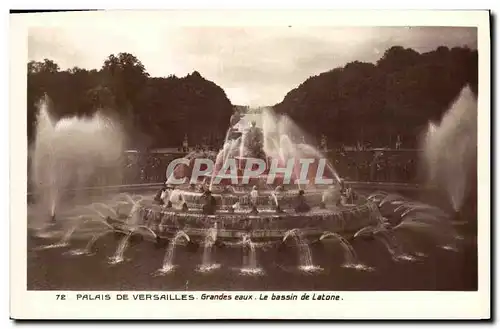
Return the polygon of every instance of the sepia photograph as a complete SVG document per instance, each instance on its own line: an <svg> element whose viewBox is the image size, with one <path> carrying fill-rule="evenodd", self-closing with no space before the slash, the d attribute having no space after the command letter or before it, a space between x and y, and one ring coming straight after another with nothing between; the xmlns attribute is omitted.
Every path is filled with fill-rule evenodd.
<svg viewBox="0 0 500 329"><path fill-rule="evenodd" d="M239 24L233 20L206 23L211 15L199 13L186 25L161 10L144 16L105 11L92 22L92 12L21 14L33 17L34 24L26 28L26 55L16 60L26 67L15 74L25 82L25 108L16 108L26 125L19 135L25 135L24 176L21 199L26 210L23 238L27 245L15 253L24 261L27 292L75 292L75 301L110 300L109 292L141 292L140 300L235 300L231 292L267 292L269 300L298 300L302 291L310 292L310 300L341 300L343 292L478 292L480 265L489 266L489 257L479 262L478 241L490 232L479 232L491 219L478 213L478 194L481 186L489 185L489 163L477 164L480 147L489 149L489 140L478 138L479 115L486 115L489 130L490 104L477 101L489 93L489 84L479 79L481 52L490 53L479 41L478 20L462 24L393 25L368 25L353 14L351 24L337 25L302 20L282 19L268 25L270 13L262 14L264 24ZM478 166L486 166L488 181L479 181ZM208 292L199 296L188 292Z"/></svg>

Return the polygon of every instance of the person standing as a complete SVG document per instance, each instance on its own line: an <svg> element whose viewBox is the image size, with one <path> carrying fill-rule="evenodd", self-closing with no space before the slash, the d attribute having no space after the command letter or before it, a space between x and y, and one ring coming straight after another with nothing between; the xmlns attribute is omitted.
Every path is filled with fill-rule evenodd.
<svg viewBox="0 0 500 329"><path fill-rule="evenodd" d="M160 197L162 201L166 208L170 208L172 207L171 196L171 189L167 186L162 192Z"/></svg>
<svg viewBox="0 0 500 329"><path fill-rule="evenodd" d="M258 194L257 186L254 185L251 192L250 193L250 200L253 206L257 207L258 198L259 192Z"/></svg>
<svg viewBox="0 0 500 329"><path fill-rule="evenodd" d="M186 134L183 141L183 152L187 152L189 151L188 138L187 134Z"/></svg>
<svg viewBox="0 0 500 329"><path fill-rule="evenodd" d="M304 194L305 194L304 190L299 190L299 192L297 196L296 195L295 206L295 212L300 213L307 212L311 209L307 202Z"/></svg>

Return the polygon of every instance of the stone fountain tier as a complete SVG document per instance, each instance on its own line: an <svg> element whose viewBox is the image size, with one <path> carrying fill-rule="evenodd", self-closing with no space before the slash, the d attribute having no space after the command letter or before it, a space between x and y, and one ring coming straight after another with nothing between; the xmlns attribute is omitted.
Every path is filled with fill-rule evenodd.
<svg viewBox="0 0 500 329"><path fill-rule="evenodd" d="M194 241L202 241L206 236L207 230L213 228L217 229L217 239L223 241L236 241L247 235L254 241L265 241L280 240L290 229L299 229L304 237L312 240L321 236L325 231L334 232L347 236L352 236L355 232L364 227L380 223L381 216L376 204L369 201L363 204L346 207L333 207L325 209L313 208L309 213L297 213L288 210L279 214L270 209L262 209L259 213L254 215L246 211L236 211L232 213L221 210L214 215L204 215L198 210L193 209L185 212L178 210L166 210L157 206L146 207L142 209L142 226L147 226L158 235L158 239L170 239L180 230L185 231ZM130 232L132 228L120 220L109 219L109 223L118 231L125 233Z"/></svg>
<svg viewBox="0 0 500 329"><path fill-rule="evenodd" d="M236 191L239 192L250 191L254 185L255 186L262 190L262 189L267 190L274 188L281 185L291 185L295 187L298 185L290 183L294 183L292 179L288 180L291 182L286 183L285 179L285 175L281 173L274 174L271 178L271 183L268 182L269 175L265 173L260 175L257 177L248 177L248 182L244 179L245 175L243 174L242 170L238 170L238 173L232 177L228 177L228 175L220 176L220 180L219 184L212 186L212 190L221 193L223 192L225 188L230 186L230 191L232 192ZM214 180L220 175L218 174L213 175L213 177L211 173L204 175L209 183L213 178Z"/></svg>
<svg viewBox="0 0 500 329"><path fill-rule="evenodd" d="M212 190L212 195L216 200L218 209L223 210L230 210L237 202L241 208L251 209L252 205L250 194L251 187L240 187L232 186L225 190L224 187L214 186ZM178 189L173 193L181 193L183 199L187 204L189 209L201 209L204 203L204 196L202 192L194 191L185 188ZM276 195L282 209L293 208L295 199L300 191L293 185L294 189L288 189ZM275 203L273 195L274 191L272 188L267 190L259 190L256 200L256 204L258 208L275 208ZM305 190L305 197L306 201L312 208L320 205L322 199L322 195L325 189L314 188Z"/></svg>

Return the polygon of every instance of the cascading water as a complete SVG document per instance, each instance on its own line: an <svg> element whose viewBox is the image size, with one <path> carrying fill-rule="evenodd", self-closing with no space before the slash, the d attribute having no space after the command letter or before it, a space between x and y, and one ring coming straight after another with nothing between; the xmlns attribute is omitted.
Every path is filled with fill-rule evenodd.
<svg viewBox="0 0 500 329"><path fill-rule="evenodd" d="M380 230L374 235L375 239L381 242L390 254L395 262L401 261L415 262L417 259L415 256L405 252L404 251L402 246L391 232L387 230Z"/></svg>
<svg viewBox="0 0 500 329"><path fill-rule="evenodd" d="M203 251L202 262L198 269L201 272L209 272L220 267L220 265L213 262L212 255L213 247L217 238L217 228L210 228L207 232L204 243L204 247Z"/></svg>
<svg viewBox="0 0 500 329"><path fill-rule="evenodd" d="M320 242L328 238L333 238L338 241L344 252L344 263L341 267L348 268L353 268L357 270L371 271L373 269L359 262L358 258L354 249L350 243L346 239L340 235L334 232L326 232L319 238Z"/></svg>
<svg viewBox="0 0 500 329"><path fill-rule="evenodd" d="M133 204L132 208L126 222L129 225L136 225L140 223L142 219L140 215L141 211L141 205L139 204Z"/></svg>
<svg viewBox="0 0 500 329"><path fill-rule="evenodd" d="M404 197L400 195L396 194L390 194L386 196L379 202L379 207L381 207L387 203L391 203L392 204L395 202L399 201L404 200Z"/></svg>
<svg viewBox="0 0 500 329"><path fill-rule="evenodd" d="M321 270L321 267L313 265L312 253L306 241L304 240L300 231L296 229L292 229L285 233L283 240L283 244L290 236L293 237L297 247L298 248L299 264L298 266L299 270L306 272L315 272Z"/></svg>
<svg viewBox="0 0 500 329"><path fill-rule="evenodd" d="M414 260L415 253L409 254L403 252L404 245L399 244L395 237L403 229L428 232L437 237L440 229L447 231L447 226L441 223L443 215L438 208L416 202L409 203L401 196L380 192L367 198L373 202L368 202L364 207L373 208L369 215L375 217L378 222L370 218L369 222L372 226L361 229L354 236L355 238L365 235L371 235L383 243L395 260ZM169 223L172 219L177 230L181 227L182 221L168 213L161 230L157 226L160 217L165 216L160 205L150 205L147 198L143 202L141 197L123 193L112 198L112 201L122 200L121 204L126 208L127 220L118 224L117 229L121 229L122 225L131 232L122 238L115 253L110 259L111 265L124 261L124 254L128 247L133 234L140 229L152 235L158 242L162 242L153 230L158 230L160 235L170 233ZM322 158L320 153L311 146L303 143L298 144L288 137L291 123L285 119L263 115L266 155L285 161L289 158L313 155L314 158ZM85 247L68 253L75 255L90 255L97 240L109 233L113 232L113 228L104 219L110 217L114 219L122 217L119 211L112 208L113 203L94 203L87 207L93 211L92 216L112 229L101 233L94 234ZM241 241L233 244L239 248L243 246L242 256L242 267L237 269L241 274L252 275L261 275L263 271L257 261L257 249L262 250L264 244L260 241L253 242L250 237L242 232ZM322 268L314 264L311 249L303 235L307 232L295 229L287 232L283 237L283 243L291 237L297 247L298 257L298 269L308 273L319 272ZM217 227L210 229L193 230L193 239L201 238L203 249L201 263L197 270L201 272L207 272L219 267L214 261L214 248L217 237ZM344 259L343 267L353 268L359 270L372 270L359 262L356 253L347 240L337 233L327 232L320 237L320 241L332 238L342 247ZM161 274L170 273L176 267L174 263L175 251L180 239L190 240L186 233L179 231L170 242L165 253L161 269L154 273ZM217 157L216 167L227 158L245 154L244 144L241 138L228 141L226 137L226 143ZM339 211L332 220L332 226L325 229L341 232L345 229L350 229L350 218L362 216L363 212L356 207L349 211L356 216L349 216L340 206ZM191 202L191 195L180 188L171 193L171 199L183 204L187 197ZM393 206L393 213L385 214L388 218L398 210L402 215L395 214L396 220L387 223L382 216L378 206L383 206L391 211ZM286 193L278 192L283 190L275 189L276 193L270 192L276 206L285 199L282 205L287 206ZM73 226L64 236L55 246L66 246L77 226ZM234 196L239 194L238 199L246 190L238 188L238 194L233 185L227 188L234 195L228 195L226 200L234 202ZM265 230L274 230L273 226L277 226L281 235L281 228L273 220ZM326 164L332 178L339 179L333 168ZM48 167L57 168L52 163L53 158L49 158ZM266 192L274 191L275 186L269 185ZM141 216L140 210L148 211L148 216ZM47 146L49 156L56 151ZM442 248L453 248L453 244L447 243ZM316 238L325 228L311 235ZM225 196L221 196L222 204L226 203ZM273 124L278 128L271 132ZM43 137L47 129L41 129ZM396 225L397 219L402 221L400 225ZM47 175L51 180L58 177ZM151 226L142 226L141 221ZM274 241L265 243L276 245ZM62 219L65 213L59 212ZM230 244L220 240L221 244ZM108 221L114 225L116 221ZM57 196L59 193L48 194ZM278 219L282 216L272 216ZM292 224L294 228L300 225ZM221 234L221 240L226 235ZM52 200L58 199L51 196Z"/></svg>
<svg viewBox="0 0 500 329"><path fill-rule="evenodd" d="M141 225L142 226L137 226L134 228L121 240L115 253L110 259L110 264L115 264L120 263L124 261L124 253L127 248L129 244L130 239L134 233L141 229L146 231L147 233L151 233L154 239L155 238L157 237L155 233L149 228Z"/></svg>
<svg viewBox="0 0 500 329"><path fill-rule="evenodd" d="M115 209L113 209L110 205L103 203L93 203L89 206L95 211L98 212L99 215L103 218L107 217L95 207L99 206L108 211L109 211L109 213L113 218L117 218L118 215Z"/></svg>
<svg viewBox="0 0 500 329"><path fill-rule="evenodd" d="M92 237L88 242L84 248L77 249L69 251L68 254L73 256L88 255L92 255L93 253L92 254L93 247L98 240L103 237L114 231L112 230L107 230L107 231L95 234Z"/></svg>
<svg viewBox="0 0 500 329"><path fill-rule="evenodd" d="M307 158L315 159L317 166L320 160L325 162L324 172L339 183L340 179L333 166L319 150L312 146L304 142L300 143L295 142L305 133L285 116L274 114L272 109L268 108L258 113L244 116L236 126L239 126L239 131L242 135L234 139L229 139L230 132L234 127L229 128L224 145L217 155L215 169L210 180L210 190L212 187L216 171L222 167L229 159L234 157L245 158L248 156L247 141L247 136L245 132L245 127L251 127L250 121L255 121L261 130L263 139L262 150L265 155L264 160L274 159L279 161L281 166L285 164L288 160L294 158L296 162L293 168L292 179L298 179L300 174L299 160ZM312 177L314 170L309 171L306 178L310 181L316 177ZM298 184L299 189L303 186ZM270 164L268 161L267 165L269 168Z"/></svg>
<svg viewBox="0 0 500 329"><path fill-rule="evenodd" d="M443 249L453 251L458 251L457 242L460 238L455 230L447 220L424 213L418 213L407 216L404 217L400 224L393 228L394 231L409 230L409 231L423 233L431 237L436 243L439 246Z"/></svg>
<svg viewBox="0 0 500 329"><path fill-rule="evenodd" d="M114 255L109 259L109 263L113 265L113 264L117 264L123 262L124 260L124 253L127 247L128 247L129 241L134 231L130 231L126 236L122 238Z"/></svg>
<svg viewBox="0 0 500 329"><path fill-rule="evenodd" d="M443 117L439 125L430 122L423 146L424 151L425 165L427 169L429 181L445 190L448 196L453 209L458 212L461 208L467 192L467 185L477 154L477 118L478 114L476 97L468 86L463 89L458 97Z"/></svg>
<svg viewBox="0 0 500 329"><path fill-rule="evenodd" d="M294 142L297 138L304 136L304 132L285 116L279 116L274 114L272 109L263 109L261 116L262 127L264 139L263 148L266 155L284 161L291 158L300 159L308 158L323 159L325 162L326 171L339 183L340 178L333 166L320 151L311 145L304 142L300 143ZM295 176L300 175L296 171Z"/></svg>
<svg viewBox="0 0 500 329"><path fill-rule="evenodd" d="M242 237L241 245L248 250L246 254L243 250L243 265L241 269L240 268L240 273L247 275L258 275L263 273L263 270L257 265L256 250L255 245L247 234Z"/></svg>
<svg viewBox="0 0 500 329"><path fill-rule="evenodd" d="M112 175L120 172L124 141L124 136L119 126L110 119L98 112L89 118L69 117L56 120L49 113L49 100L46 96L39 104L36 125L36 134L34 143L31 147L31 179L37 204L43 207L49 216L53 217L57 214L57 209L66 190L71 189L79 190L94 184L97 177L112 177Z"/></svg>
<svg viewBox="0 0 500 329"><path fill-rule="evenodd" d="M73 234L77 229L79 227L90 220L83 215L80 216L74 217L75 221L75 222L63 235L60 241L56 243L39 247L38 249L40 250L44 249L48 249L64 247L69 245L69 242Z"/></svg>
<svg viewBox="0 0 500 329"><path fill-rule="evenodd" d="M175 253L175 249L177 245L179 240L182 238L189 242L190 240L189 236L183 231L180 231L176 233L176 234L172 239L166 251L162 266L157 272L159 274L166 274L171 272L175 267L173 264L174 257Z"/></svg>

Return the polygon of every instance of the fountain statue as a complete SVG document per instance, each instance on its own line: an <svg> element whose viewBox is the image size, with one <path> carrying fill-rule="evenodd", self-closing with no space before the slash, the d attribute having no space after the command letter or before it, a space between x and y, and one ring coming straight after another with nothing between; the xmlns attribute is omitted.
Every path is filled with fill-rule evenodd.
<svg viewBox="0 0 500 329"><path fill-rule="evenodd" d="M245 244L253 240L255 247L260 240L280 241L286 232L297 227L302 227L301 236L304 240L318 238L326 231L352 235L364 226L375 225L379 222L377 215L371 215L376 206L365 198L360 198L348 207L339 199L343 190L342 181L329 161L319 150L303 142L294 143L305 135L288 118L276 115L269 109L249 120L245 118L233 119L224 144L216 156L207 159L207 153L189 154L186 158L178 160L176 166L167 172L167 185L176 184L174 189L163 189L157 197L161 204L168 205L171 201L172 207L164 206L153 211L162 213L159 228L168 240L171 233L182 229L190 236L192 243L206 245L206 230L217 227L217 240L221 243L241 240L242 235L246 237ZM121 222L115 221L114 226L127 230ZM175 205L181 201L183 208ZM235 126L240 133L234 134Z"/></svg>
<svg viewBox="0 0 500 329"><path fill-rule="evenodd" d="M265 155L263 149L263 134L262 129L256 127L256 122L252 120L251 126L246 133L244 141L245 143L243 148L247 151L241 155L254 158L264 158Z"/></svg>

